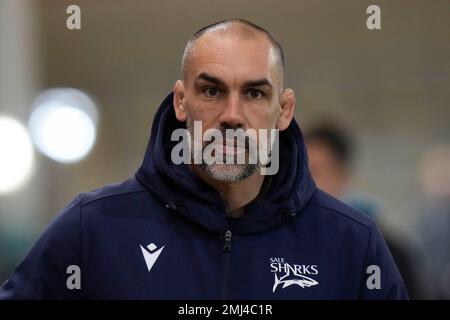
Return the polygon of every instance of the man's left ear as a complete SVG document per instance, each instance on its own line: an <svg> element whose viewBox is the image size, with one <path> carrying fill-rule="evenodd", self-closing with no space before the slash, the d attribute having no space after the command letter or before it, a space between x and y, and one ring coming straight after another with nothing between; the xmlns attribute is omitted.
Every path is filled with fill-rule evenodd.
<svg viewBox="0 0 450 320"><path fill-rule="evenodd" d="M294 114L295 105L296 101L294 91L288 88L284 89L280 96L280 101L281 111L276 124L276 128L282 131L288 128L293 118Z"/></svg>

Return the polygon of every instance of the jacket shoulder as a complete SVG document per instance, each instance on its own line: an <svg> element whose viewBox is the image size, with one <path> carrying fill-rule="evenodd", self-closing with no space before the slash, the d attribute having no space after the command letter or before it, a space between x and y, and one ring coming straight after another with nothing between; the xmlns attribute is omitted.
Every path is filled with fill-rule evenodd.
<svg viewBox="0 0 450 320"><path fill-rule="evenodd" d="M121 183L108 184L100 188L95 189L91 191L79 194L78 196L81 208L83 207L99 201L116 198L126 197L127 196L136 195L142 193L146 193L147 191L135 178L131 178Z"/></svg>
<svg viewBox="0 0 450 320"><path fill-rule="evenodd" d="M310 201L310 205L312 205L321 210L320 211L326 214L332 215L335 218L345 224L350 224L361 227L365 229L369 229L374 227L375 223L370 217L358 210L344 203L330 195L318 188L317 188Z"/></svg>

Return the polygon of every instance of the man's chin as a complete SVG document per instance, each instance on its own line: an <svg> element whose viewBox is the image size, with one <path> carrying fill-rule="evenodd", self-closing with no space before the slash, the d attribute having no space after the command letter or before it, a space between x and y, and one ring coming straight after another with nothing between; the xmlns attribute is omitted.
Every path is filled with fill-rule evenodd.
<svg viewBox="0 0 450 320"><path fill-rule="evenodd" d="M201 169L212 179L222 182L238 182L243 180L257 173L258 166L253 164L211 164L213 165L202 164Z"/></svg>

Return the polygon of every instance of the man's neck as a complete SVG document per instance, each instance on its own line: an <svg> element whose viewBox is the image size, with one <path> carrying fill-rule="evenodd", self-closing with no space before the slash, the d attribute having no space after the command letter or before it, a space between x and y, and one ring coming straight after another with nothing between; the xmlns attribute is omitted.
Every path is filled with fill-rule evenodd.
<svg viewBox="0 0 450 320"><path fill-rule="evenodd" d="M197 166L193 164L193 171L203 180L209 185L218 191L224 202L227 215L233 217L242 217L245 213L245 206L257 197L260 191L264 181L264 176L257 172L251 176L241 181L235 182L223 182L215 180L210 177L201 169Z"/></svg>

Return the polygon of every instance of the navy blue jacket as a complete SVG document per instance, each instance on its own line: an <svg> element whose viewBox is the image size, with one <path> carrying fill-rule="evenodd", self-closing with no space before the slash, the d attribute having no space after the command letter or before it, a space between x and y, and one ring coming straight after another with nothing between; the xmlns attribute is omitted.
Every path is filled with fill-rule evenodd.
<svg viewBox="0 0 450 320"><path fill-rule="evenodd" d="M170 137L173 130L184 125L176 120L172 104L174 95L170 94L162 103L154 119L150 140L143 163L134 177L120 184L110 185L78 196L57 216L10 277L0 288L0 299L123 299L406 299L405 286L386 244L374 221L316 188L308 169L307 156L300 129L294 119L287 130L280 133L280 170L273 176L267 194L246 207L245 217L233 222L226 218L224 205L218 192L196 177L187 165L174 165L169 158L172 144Z"/></svg>

